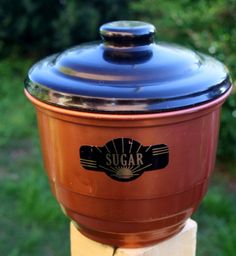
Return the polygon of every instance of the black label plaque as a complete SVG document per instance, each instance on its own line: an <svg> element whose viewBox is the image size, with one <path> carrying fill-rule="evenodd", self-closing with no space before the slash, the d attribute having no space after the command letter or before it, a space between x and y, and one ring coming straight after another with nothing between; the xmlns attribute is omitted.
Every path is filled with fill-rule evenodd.
<svg viewBox="0 0 236 256"><path fill-rule="evenodd" d="M143 174L143 172L156 170L161 169L167 166L169 157L169 153L167 145L163 144L156 145L152 146L143 146L138 142L132 139L128 138L119 138L111 140L101 147L91 146L81 146L80 151L80 161L82 166L87 170L97 171L104 172L110 177L115 180L120 181L129 181L133 180L137 178Z"/></svg>

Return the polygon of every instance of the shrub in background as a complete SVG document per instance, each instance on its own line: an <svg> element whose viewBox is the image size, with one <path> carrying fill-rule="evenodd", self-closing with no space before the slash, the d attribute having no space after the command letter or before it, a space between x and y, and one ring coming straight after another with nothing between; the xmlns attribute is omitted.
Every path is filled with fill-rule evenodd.
<svg viewBox="0 0 236 256"><path fill-rule="evenodd" d="M157 29L157 40L160 40L176 42L186 46L206 53L212 55L223 62L229 67L232 77L236 78L236 25L236 0L217 0L213 1L207 0L201 0L197 1L191 0L181 0L177 1L167 0L139 0L131 2L130 6L132 16L137 19L149 21L155 25ZM228 99L223 108L219 143L218 158L223 161L235 161L236 157L236 95L234 92Z"/></svg>
<svg viewBox="0 0 236 256"><path fill-rule="evenodd" d="M236 14L236 0L201 0L197 1L191 0L181 0L177 1L167 0L138 0L134 1L120 0L43 0L39 1L31 0L0 0L1 7L0 10L0 55L5 56L16 54L26 56L36 56L38 58L49 54L83 42L98 39L98 26L109 21L120 19L137 19L152 22L157 28L157 40L175 42L186 46L212 55L225 63L230 69L233 78L236 78ZM236 125L236 94L233 94L227 101L223 108L220 135L218 156L220 160L229 161L236 159L236 132L234 132Z"/></svg>
<svg viewBox="0 0 236 256"><path fill-rule="evenodd" d="M115 0L111 1L107 0L56 0L42 0L38 1L32 0L21 0L17 1L11 0L0 0L1 7L0 12L1 27L0 32L0 49L1 55L6 56L13 53L28 55L36 54L39 55L45 55L82 42L93 40L99 36L97 32L99 25L110 20L123 19L127 17L128 9L128 1L124 0Z"/></svg>

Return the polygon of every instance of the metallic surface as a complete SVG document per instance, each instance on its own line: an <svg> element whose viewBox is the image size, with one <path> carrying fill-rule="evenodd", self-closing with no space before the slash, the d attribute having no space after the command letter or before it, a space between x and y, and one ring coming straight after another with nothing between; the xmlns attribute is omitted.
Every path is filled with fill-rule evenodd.
<svg viewBox="0 0 236 256"><path fill-rule="evenodd" d="M75 221L83 234L97 241L121 247L133 247L144 246L155 243L175 234L180 231L188 217L195 211L206 192L209 178L214 166L217 143L221 105L229 94L230 90L217 99L206 104L182 110L159 113L127 115L94 113L75 111L61 108L46 104L33 97L25 90L26 95L36 107L45 167L48 175L53 193L68 216ZM123 183L112 179L102 172L87 171L80 163L80 156L79 151L81 146L91 144L102 147L107 141L122 137L133 138L144 145L165 144L169 147L169 164L163 169L156 171L143 173L138 179Z"/></svg>
<svg viewBox="0 0 236 256"><path fill-rule="evenodd" d="M120 21L103 25L100 29L103 43L84 44L67 50L60 54L53 55L37 63L31 68L25 83L27 91L39 100L59 107L88 112L125 113L141 113L171 111L203 104L221 97L231 86L228 71L222 63L206 55L191 51L177 45L152 42L155 29L152 25L146 23L134 21Z"/></svg>
<svg viewBox="0 0 236 256"><path fill-rule="evenodd" d="M155 27L152 25L144 22L138 21L130 21L124 20L122 21L111 22L106 24L105 24L100 27L100 34L103 40L108 47L112 45L113 47L115 46L117 47L121 45L123 46L121 47L128 46L146 45L154 42Z"/></svg>

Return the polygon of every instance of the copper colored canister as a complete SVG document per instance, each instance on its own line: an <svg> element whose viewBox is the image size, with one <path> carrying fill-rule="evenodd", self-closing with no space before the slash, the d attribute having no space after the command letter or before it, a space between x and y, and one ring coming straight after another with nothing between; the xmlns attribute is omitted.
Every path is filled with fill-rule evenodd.
<svg viewBox="0 0 236 256"><path fill-rule="evenodd" d="M83 234L94 240L115 246L130 247L146 246L170 237L180 231L186 221L197 208L207 190L208 181L214 166L218 138L219 122L221 107L231 89L231 84L227 70L223 64L208 56L174 45L163 43L154 43L155 28L149 24L137 21L119 21L103 25L100 29L103 42L99 43L83 44L47 58L35 64L29 72L25 90L26 95L36 108L44 162L53 193L67 216L72 219Z"/></svg>

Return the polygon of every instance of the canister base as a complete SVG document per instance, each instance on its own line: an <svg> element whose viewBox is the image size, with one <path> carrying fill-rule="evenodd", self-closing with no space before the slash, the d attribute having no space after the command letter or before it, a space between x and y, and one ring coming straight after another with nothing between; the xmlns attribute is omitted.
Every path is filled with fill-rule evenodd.
<svg viewBox="0 0 236 256"><path fill-rule="evenodd" d="M125 256L160 256L165 256L169 255L174 256L195 256L196 254L197 223L190 219L188 219L183 229L179 233L164 241L151 246L147 246L138 248L129 248L115 247L100 243L98 243L82 235L80 231L76 229L72 222L70 226L71 250L71 256L88 256L95 255L110 256L114 255Z"/></svg>
<svg viewBox="0 0 236 256"><path fill-rule="evenodd" d="M140 226L140 222L136 224L136 229L132 222L121 223L116 223L107 221L105 225L103 221L89 218L85 216L79 215L61 205L63 211L69 218L73 218L73 222L75 227L84 235L89 238L97 242L110 245L114 247L133 248L145 247L148 246L153 245L169 238L175 235L181 231L185 225L187 218L183 218L182 214L168 218L168 226L165 225L165 220L161 220L157 221L144 223ZM114 232L108 231L110 225L119 225L122 229L119 231ZM102 226L97 224L102 221ZM88 228L91 226L93 229Z"/></svg>
<svg viewBox="0 0 236 256"><path fill-rule="evenodd" d="M103 232L95 230L91 230L83 226L74 223L76 227L82 234L91 239L100 243L105 244L112 245L113 247L134 248L150 246L167 239L175 235L180 232L183 228L185 224L185 222L182 223L174 226L157 230L133 234L131 233L127 234L127 233L122 234L108 233Z"/></svg>
<svg viewBox="0 0 236 256"><path fill-rule="evenodd" d="M62 209L65 214L76 223L77 229L87 237L95 241L117 247L134 248L139 247L143 247L155 244L163 240L167 239L181 231L186 221L197 207L200 200L205 193L207 185L206 180L191 189L182 193L179 193L168 197L168 202L165 202L166 197L160 198L137 200L126 200L121 204L119 200L113 200L94 198L73 193L51 182L52 191L58 199ZM152 214L147 215L143 209L149 210ZM123 206L124 211L120 211L119 205ZM160 211L159 207L161 204L164 211ZM135 217L132 218L132 213L135 213ZM78 207L72 210L72 206ZM111 219L110 212L113 214ZM182 197L184 200L180 201Z"/></svg>

